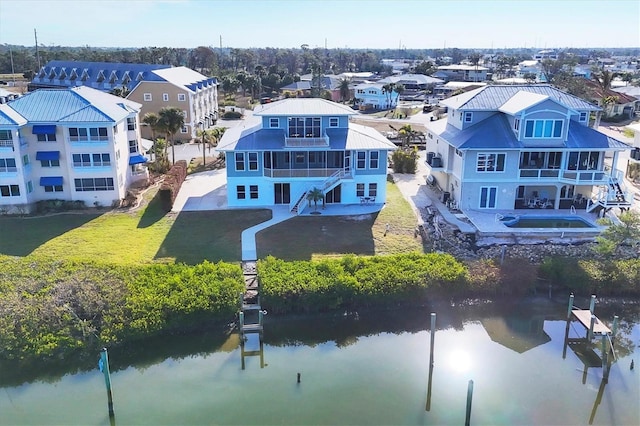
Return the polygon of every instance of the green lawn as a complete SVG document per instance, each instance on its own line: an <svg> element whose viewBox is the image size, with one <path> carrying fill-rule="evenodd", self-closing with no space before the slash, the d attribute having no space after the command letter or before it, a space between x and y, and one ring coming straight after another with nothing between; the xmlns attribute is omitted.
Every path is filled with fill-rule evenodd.
<svg viewBox="0 0 640 426"><path fill-rule="evenodd" d="M320 216L312 216L296 217L261 231L257 236L257 248L259 257L270 255L287 260L304 260L341 255L351 253L359 255L379 255L423 251L421 239L414 234L417 222L409 203L405 200L395 184L387 183L387 205L377 214L352 217ZM389 224L389 230L385 236L386 224Z"/></svg>
<svg viewBox="0 0 640 426"><path fill-rule="evenodd" d="M35 256L54 259L89 260L121 264L160 262L181 262L194 265L204 260L238 262L241 258L240 235L243 229L267 220L272 216L269 210L234 211L184 212L177 215L161 212L157 197L145 208L133 213L108 212L103 214L73 213L37 218L0 217L0 254L20 256Z"/></svg>
<svg viewBox="0 0 640 426"><path fill-rule="evenodd" d="M160 209L158 198L153 197L146 208L132 213L112 212L102 213L70 213L37 218L0 217L0 254L16 256L36 256L41 258L96 261L120 264L130 264L160 262L181 262L195 265L203 260L237 262L241 260L241 233L244 229L267 220L272 216L270 210L237 210L194 212L185 212L178 214L166 214ZM388 201L384 209L376 215L360 216L354 218L321 216L294 218L260 232L257 238L258 256L263 257L269 254L288 260L340 255L348 253L366 255L399 253L423 249L419 238L414 237L416 220L410 207L394 184L387 183ZM391 229L384 236L387 222Z"/></svg>

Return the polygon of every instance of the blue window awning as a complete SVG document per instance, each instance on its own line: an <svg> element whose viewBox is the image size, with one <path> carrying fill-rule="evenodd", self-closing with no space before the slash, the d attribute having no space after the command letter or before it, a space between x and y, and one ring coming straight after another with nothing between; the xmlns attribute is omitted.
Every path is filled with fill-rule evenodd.
<svg viewBox="0 0 640 426"><path fill-rule="evenodd" d="M147 159L142 155L132 155L129 159L129 165L132 165L146 163L147 161Z"/></svg>
<svg viewBox="0 0 640 426"><path fill-rule="evenodd" d="M34 125L32 131L33 134L55 134L56 132L56 126L54 125Z"/></svg>
<svg viewBox="0 0 640 426"><path fill-rule="evenodd" d="M40 180L40 186L62 186L63 182L63 177L41 177Z"/></svg>
<svg viewBox="0 0 640 426"><path fill-rule="evenodd" d="M39 161L55 160L59 160L60 156L60 152L58 151L38 151L36 154L36 160Z"/></svg>

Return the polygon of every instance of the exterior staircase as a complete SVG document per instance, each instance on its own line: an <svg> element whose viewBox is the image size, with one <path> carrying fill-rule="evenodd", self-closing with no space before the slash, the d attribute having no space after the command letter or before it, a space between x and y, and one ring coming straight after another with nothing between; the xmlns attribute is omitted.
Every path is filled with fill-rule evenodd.
<svg viewBox="0 0 640 426"><path fill-rule="evenodd" d="M588 200L586 210L587 212L591 212L597 209L601 209L608 210L615 207L622 209L628 209L632 206L634 201L632 193L624 188L622 172L618 170L615 175L610 177L606 186L600 188L599 192L595 197Z"/></svg>
<svg viewBox="0 0 640 426"><path fill-rule="evenodd" d="M298 215L310 204L307 196L315 187L321 189L323 195L337 186L342 180L351 176L350 170L338 170L317 185L315 184L303 192L301 196L297 200L290 209L291 213Z"/></svg>

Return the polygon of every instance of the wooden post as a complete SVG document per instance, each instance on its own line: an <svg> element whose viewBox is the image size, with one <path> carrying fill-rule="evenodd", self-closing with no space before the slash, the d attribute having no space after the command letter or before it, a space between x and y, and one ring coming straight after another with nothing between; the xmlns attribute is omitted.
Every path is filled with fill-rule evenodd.
<svg viewBox="0 0 640 426"><path fill-rule="evenodd" d="M615 338L619 324L619 317L616 315L615 315L613 320L612 333L613 337Z"/></svg>
<svg viewBox="0 0 640 426"><path fill-rule="evenodd" d="M567 314L567 319L570 319L571 317L572 312L573 308L574 297L573 293L571 293L569 298L569 302Z"/></svg>
<svg viewBox="0 0 640 426"><path fill-rule="evenodd" d="M467 399L466 410L465 426L469 426L470 424L470 420L472 404L473 388L473 380L469 380L468 385Z"/></svg>
<svg viewBox="0 0 640 426"><path fill-rule="evenodd" d="M434 345L435 337L436 317L436 313L431 313L430 344L430 365L434 365Z"/></svg>
<svg viewBox="0 0 640 426"><path fill-rule="evenodd" d="M593 332L596 318L595 315L592 314L591 316L590 325L588 332L588 341L590 342L593 338Z"/></svg>
<svg viewBox="0 0 640 426"><path fill-rule="evenodd" d="M608 359L607 361L608 355L607 337L604 333L601 338L602 350L602 362L603 376L603 380L607 380L608 376Z"/></svg>
<svg viewBox="0 0 640 426"><path fill-rule="evenodd" d="M592 294L590 302L590 307L589 309L591 314L593 315L594 313L595 304L596 296Z"/></svg>
<svg viewBox="0 0 640 426"><path fill-rule="evenodd" d="M243 292L239 292L240 309L241 310L242 310L244 303L244 294Z"/></svg>
<svg viewBox="0 0 640 426"><path fill-rule="evenodd" d="M100 354L100 360L99 364L100 368L104 375L107 392L108 400L108 408L109 416L112 417L114 416L114 412L112 394L110 375L110 371L108 357L108 353L106 348L103 348Z"/></svg>
<svg viewBox="0 0 640 426"><path fill-rule="evenodd" d="M241 339L245 338L244 337L244 314L245 313L241 312L239 314L239 320Z"/></svg>

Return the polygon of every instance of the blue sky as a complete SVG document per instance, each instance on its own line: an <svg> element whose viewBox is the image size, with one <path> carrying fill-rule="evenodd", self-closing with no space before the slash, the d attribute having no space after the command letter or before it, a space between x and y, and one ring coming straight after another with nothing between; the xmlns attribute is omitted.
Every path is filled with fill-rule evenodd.
<svg viewBox="0 0 640 426"><path fill-rule="evenodd" d="M0 0L0 44L32 45L34 41L33 29L37 29L39 43L46 46L137 47L149 46L194 47L201 45L219 46L221 36L223 47L298 47L304 43L312 47L347 48L431 48L454 47L466 48L561 47L640 47L640 0L472 0L468 1L456 0L343 0L339 1L291 0L237 0L233 1L209 0Z"/></svg>

